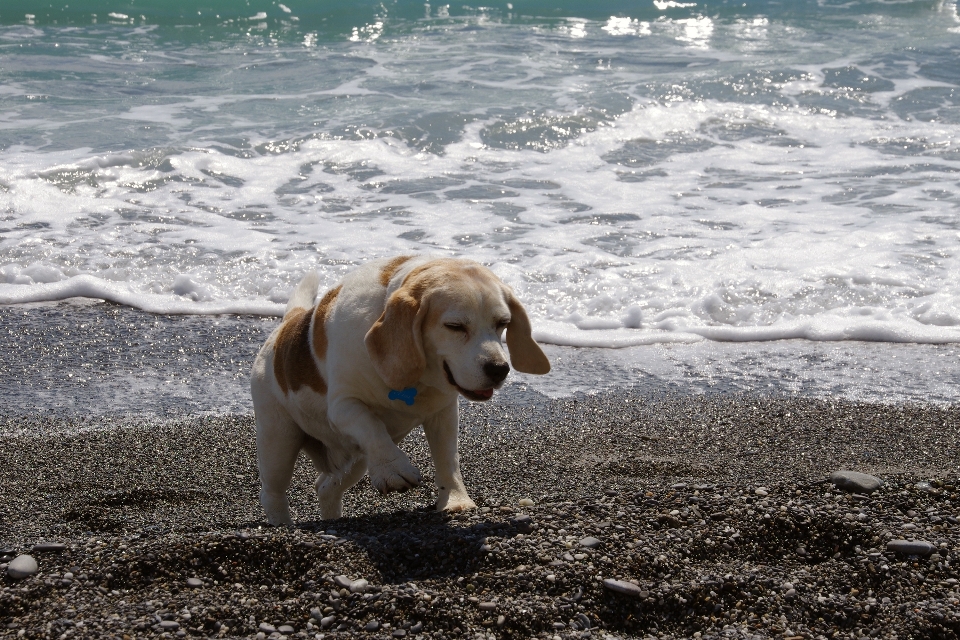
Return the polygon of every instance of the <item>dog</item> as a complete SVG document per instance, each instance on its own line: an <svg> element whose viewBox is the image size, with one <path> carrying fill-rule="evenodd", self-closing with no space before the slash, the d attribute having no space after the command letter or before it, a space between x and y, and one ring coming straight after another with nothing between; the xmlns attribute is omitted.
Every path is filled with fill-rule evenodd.
<svg viewBox="0 0 960 640"><path fill-rule="evenodd" d="M367 263L353 271L317 301L319 274L309 273L294 290L281 323L261 348L253 366L251 388L255 412L257 457L261 483L260 501L271 525L293 525L286 495L300 450L307 454L319 474L315 486L323 519L342 518L342 494L369 472L371 483L382 494L418 487L422 477L398 445L413 429L422 424L430 448L438 490L437 510L458 511L476 508L465 487L460 470L458 448L458 395L472 401L488 401L503 383L511 368L530 374L547 374L551 363L532 336L529 318L512 290L483 265L465 259L401 256ZM509 365L502 344L504 330L510 358Z"/></svg>

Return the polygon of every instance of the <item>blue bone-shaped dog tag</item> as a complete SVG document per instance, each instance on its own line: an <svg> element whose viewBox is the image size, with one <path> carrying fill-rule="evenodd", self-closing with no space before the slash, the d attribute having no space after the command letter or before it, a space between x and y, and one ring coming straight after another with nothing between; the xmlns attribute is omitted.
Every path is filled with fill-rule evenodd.
<svg viewBox="0 0 960 640"><path fill-rule="evenodd" d="M390 390L388 396L389 400L401 400L407 404L405 405L412 406L414 403L414 399L417 394L417 388L409 387L402 390L403 391Z"/></svg>

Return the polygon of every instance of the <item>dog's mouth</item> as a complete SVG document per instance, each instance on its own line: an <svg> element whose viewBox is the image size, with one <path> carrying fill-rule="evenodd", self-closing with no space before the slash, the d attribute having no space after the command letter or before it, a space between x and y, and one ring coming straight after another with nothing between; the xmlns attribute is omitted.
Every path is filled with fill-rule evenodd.
<svg viewBox="0 0 960 640"><path fill-rule="evenodd" d="M464 388L457 384L447 363L444 361L443 366L449 384L456 388L463 396L469 400L476 401L485 401L492 398L494 391L492 387L487 389L477 390L469 390Z"/></svg>

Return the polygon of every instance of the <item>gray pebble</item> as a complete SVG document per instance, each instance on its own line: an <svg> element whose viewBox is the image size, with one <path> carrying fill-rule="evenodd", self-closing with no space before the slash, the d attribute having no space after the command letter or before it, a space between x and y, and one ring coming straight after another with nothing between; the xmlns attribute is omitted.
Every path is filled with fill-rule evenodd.
<svg viewBox="0 0 960 640"><path fill-rule="evenodd" d="M258 630L266 634L270 634L275 632L278 630L274 626L269 624L265 622L259 624Z"/></svg>
<svg viewBox="0 0 960 640"><path fill-rule="evenodd" d="M310 611L310 617L315 620L319 621L323 619L322 610L318 607L313 607Z"/></svg>
<svg viewBox="0 0 960 640"><path fill-rule="evenodd" d="M478 604L480 611L494 611L497 607L496 603L492 602L482 602Z"/></svg>
<svg viewBox="0 0 960 640"><path fill-rule="evenodd" d="M193 588L198 588L203 587L203 582L200 578L191 577L186 580L187 586Z"/></svg>
<svg viewBox="0 0 960 640"><path fill-rule="evenodd" d="M371 620L364 626L364 630L370 632L375 631L379 629L380 625L379 621L375 619Z"/></svg>
<svg viewBox="0 0 960 640"><path fill-rule="evenodd" d="M364 579L359 579L353 582L348 588L351 592L356 593L365 593L369 586L369 582Z"/></svg>
<svg viewBox="0 0 960 640"><path fill-rule="evenodd" d="M929 542L917 540L913 541L909 540L897 539L899 540L892 540L887 543L887 550L903 555L911 555L926 556L931 554L935 550L935 546Z"/></svg>
<svg viewBox="0 0 960 640"><path fill-rule="evenodd" d="M420 633L423 629L423 624L422 622L418 622L412 626L409 630L411 634L416 634Z"/></svg>
<svg viewBox="0 0 960 640"><path fill-rule="evenodd" d="M173 631L179 629L180 625L177 621L169 620L164 620L159 623L160 630L169 631Z"/></svg>
<svg viewBox="0 0 960 640"><path fill-rule="evenodd" d="M295 633L294 627L287 625L282 625L277 628L278 632L285 635L289 635Z"/></svg>
<svg viewBox="0 0 960 640"><path fill-rule="evenodd" d="M608 578L603 580L603 586L607 589L619 593L636 597L640 596L642 592L641 588L638 586L628 582Z"/></svg>
<svg viewBox="0 0 960 640"><path fill-rule="evenodd" d="M353 580L344 575L338 575L333 578L333 582L339 587L348 589L353 585Z"/></svg>
<svg viewBox="0 0 960 640"><path fill-rule="evenodd" d="M41 543L33 546L31 551L40 553L47 552L61 552L66 550L66 545L62 543Z"/></svg>
<svg viewBox="0 0 960 640"><path fill-rule="evenodd" d="M392 633L393 638L394 637L401 638L405 637L407 633L406 630L402 629L395 629Z"/></svg>
<svg viewBox="0 0 960 640"><path fill-rule="evenodd" d="M35 559L31 555L24 554L16 557L7 565L7 574L14 579L24 579L37 573L39 568Z"/></svg>
<svg viewBox="0 0 960 640"><path fill-rule="evenodd" d="M590 549L595 548L601 545L603 543L598 539L592 536L588 536L580 540L579 544L583 547Z"/></svg>
<svg viewBox="0 0 960 640"><path fill-rule="evenodd" d="M336 619L332 614L331 616L324 617L320 619L320 624L321 628L326 629L333 625Z"/></svg>
<svg viewBox="0 0 960 640"><path fill-rule="evenodd" d="M847 491L863 493L872 493L882 486L882 481L878 478L874 476L854 471L844 470L832 472L829 479L837 488Z"/></svg>

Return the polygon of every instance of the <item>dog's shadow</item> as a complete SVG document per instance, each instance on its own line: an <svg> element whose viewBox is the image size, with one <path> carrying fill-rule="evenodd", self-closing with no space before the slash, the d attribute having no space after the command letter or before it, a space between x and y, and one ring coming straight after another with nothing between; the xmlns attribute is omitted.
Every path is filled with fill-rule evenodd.
<svg viewBox="0 0 960 640"><path fill-rule="evenodd" d="M395 584L437 578L446 578L470 575L489 565L488 550L484 546L488 537L501 539L514 537L520 531L510 523L486 518L479 514L454 516L436 511L431 507L408 511L373 514L330 521L311 521L298 523L298 529L316 532L328 544L351 544L364 550L366 556L380 574L382 582Z"/></svg>

